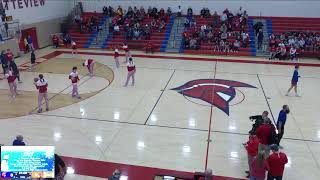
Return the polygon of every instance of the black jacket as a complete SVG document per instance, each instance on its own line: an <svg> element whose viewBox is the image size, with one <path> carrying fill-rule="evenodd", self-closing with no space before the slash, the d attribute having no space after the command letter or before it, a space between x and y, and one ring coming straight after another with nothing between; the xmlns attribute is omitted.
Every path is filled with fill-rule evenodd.
<svg viewBox="0 0 320 180"><path fill-rule="evenodd" d="M10 67L12 70L14 75L15 74L19 74L19 71L17 66L15 62L13 61L11 62L10 63Z"/></svg>

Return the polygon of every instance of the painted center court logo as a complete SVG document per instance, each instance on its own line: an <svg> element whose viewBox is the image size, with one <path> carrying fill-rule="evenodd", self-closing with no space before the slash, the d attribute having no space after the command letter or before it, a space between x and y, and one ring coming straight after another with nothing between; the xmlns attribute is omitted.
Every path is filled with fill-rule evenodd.
<svg viewBox="0 0 320 180"><path fill-rule="evenodd" d="M235 87L257 88L253 86L245 83L235 81L218 79L197 79L199 80L194 80L190 81L179 87L171 89L176 91L185 96L197 99L199 99L208 103L213 106L215 106L224 112L228 115L229 115L229 104L236 96L236 91Z"/></svg>

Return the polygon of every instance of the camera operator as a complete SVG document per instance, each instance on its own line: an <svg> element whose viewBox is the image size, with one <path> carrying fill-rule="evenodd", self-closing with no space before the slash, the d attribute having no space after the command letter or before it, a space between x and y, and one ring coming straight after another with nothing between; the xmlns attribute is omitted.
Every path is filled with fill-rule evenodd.
<svg viewBox="0 0 320 180"><path fill-rule="evenodd" d="M265 122L270 122L270 120L268 116L269 112L268 114L268 111L263 111L262 115L251 116L248 118L252 121L256 121L255 122L252 126L252 128L249 132L249 134L255 134L256 130L259 126Z"/></svg>

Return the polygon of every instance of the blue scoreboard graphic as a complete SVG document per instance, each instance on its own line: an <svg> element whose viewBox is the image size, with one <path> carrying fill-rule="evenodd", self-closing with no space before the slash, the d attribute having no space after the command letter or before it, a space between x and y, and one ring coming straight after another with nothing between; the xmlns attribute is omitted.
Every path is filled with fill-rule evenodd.
<svg viewBox="0 0 320 180"><path fill-rule="evenodd" d="M27 179L36 178L54 178L54 146L1 146L1 177L6 178L23 178Z"/></svg>

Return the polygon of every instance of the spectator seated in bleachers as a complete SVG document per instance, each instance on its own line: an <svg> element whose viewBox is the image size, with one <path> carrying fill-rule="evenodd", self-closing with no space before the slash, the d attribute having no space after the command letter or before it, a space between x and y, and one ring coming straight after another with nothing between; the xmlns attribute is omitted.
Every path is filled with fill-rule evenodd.
<svg viewBox="0 0 320 180"><path fill-rule="evenodd" d="M139 28L134 28L133 33L133 38L136 40L140 39L140 32Z"/></svg>
<svg viewBox="0 0 320 180"><path fill-rule="evenodd" d="M297 60L297 50L293 44L290 49L290 58L293 62L294 59Z"/></svg>
<svg viewBox="0 0 320 180"><path fill-rule="evenodd" d="M180 4L178 7L177 13L177 17L181 17L182 15L182 10Z"/></svg>
<svg viewBox="0 0 320 180"><path fill-rule="evenodd" d="M123 11L121 7L122 6L118 6L117 10L116 11L116 15L122 17L123 15Z"/></svg>
<svg viewBox="0 0 320 180"><path fill-rule="evenodd" d="M150 42L152 41L147 41L147 43L145 45L145 52L147 53L151 52L153 55L154 51L154 48L152 43Z"/></svg>
<svg viewBox="0 0 320 180"><path fill-rule="evenodd" d="M59 47L59 37L57 35L53 35L52 40L52 42L56 49L57 48Z"/></svg>
<svg viewBox="0 0 320 180"><path fill-rule="evenodd" d="M186 18L184 24L185 28L189 28L190 26L190 19L188 18Z"/></svg>
<svg viewBox="0 0 320 180"><path fill-rule="evenodd" d="M108 15L108 7L104 6L102 10L103 14L104 15Z"/></svg>
<svg viewBox="0 0 320 180"><path fill-rule="evenodd" d="M233 44L233 52L238 52L240 47L240 41L236 39Z"/></svg>
<svg viewBox="0 0 320 180"><path fill-rule="evenodd" d="M158 28L158 32L160 32L165 28L166 24L164 20L161 20Z"/></svg>
<svg viewBox="0 0 320 180"><path fill-rule="evenodd" d="M209 18L211 16L210 11L208 8L203 8L200 12L201 17L204 18Z"/></svg>
<svg viewBox="0 0 320 180"><path fill-rule="evenodd" d="M108 9L108 16L110 17L114 17L115 15L115 13L113 7L109 6Z"/></svg>
<svg viewBox="0 0 320 180"><path fill-rule="evenodd" d="M151 33L150 35L151 31L150 33L151 30L149 25L147 24L146 23L144 30L144 35L146 40L150 40L150 39Z"/></svg>
<svg viewBox="0 0 320 180"><path fill-rule="evenodd" d="M269 60L271 60L275 59L276 53L277 53L277 49L275 45L272 45L271 49L270 47L270 53Z"/></svg>
<svg viewBox="0 0 320 180"><path fill-rule="evenodd" d="M68 46L69 45L71 44L71 39L70 35L66 33L66 34L63 35L63 43Z"/></svg>
<svg viewBox="0 0 320 180"><path fill-rule="evenodd" d="M152 29L157 29L158 26L157 25L156 19L153 18L151 22L150 23Z"/></svg>
<svg viewBox="0 0 320 180"><path fill-rule="evenodd" d="M166 12L166 15L170 17L172 15L172 11L170 7L169 6Z"/></svg>
<svg viewBox="0 0 320 180"><path fill-rule="evenodd" d="M197 18L188 18L185 22L185 31L183 34L183 43L185 48L196 49L201 49L201 46L203 46L207 49L212 49L213 51L224 52L238 52L242 46L242 48L246 48L249 43L249 35L245 32L245 28L246 24L242 24L247 21L243 19L243 15L244 11L241 15L234 16L227 8L223 13L224 17L219 20L219 17L217 12L214 13L213 22L208 20L206 24L206 20L199 20L201 24L200 26L197 26L197 21L194 20ZM203 8L201 12L202 16L206 14L207 8ZM197 43L194 43L196 39ZM205 16L201 18L206 18ZM211 45L211 47L207 46ZM197 44L198 46L194 45Z"/></svg>
<svg viewBox="0 0 320 180"><path fill-rule="evenodd" d="M190 18L192 18L193 14L193 11L191 7L188 7L187 12L187 19Z"/></svg>
<svg viewBox="0 0 320 180"><path fill-rule="evenodd" d="M290 58L291 60L290 50L292 46L296 49L296 57L304 53L305 52L315 52L319 51L320 45L320 38L319 34L312 32L297 32L291 31L293 32L285 32L281 34L276 34L278 35L272 34L269 38L269 47L271 47L275 46L276 48L279 47L283 53L285 48L286 50L286 59ZM269 51L273 50L271 49L273 48L269 48ZM282 60L286 60L282 57L281 58ZM277 56L274 58L278 58Z"/></svg>
<svg viewBox="0 0 320 180"><path fill-rule="evenodd" d="M189 45L190 43L190 49L197 49L197 40L195 38L191 38L193 39L190 39Z"/></svg>

